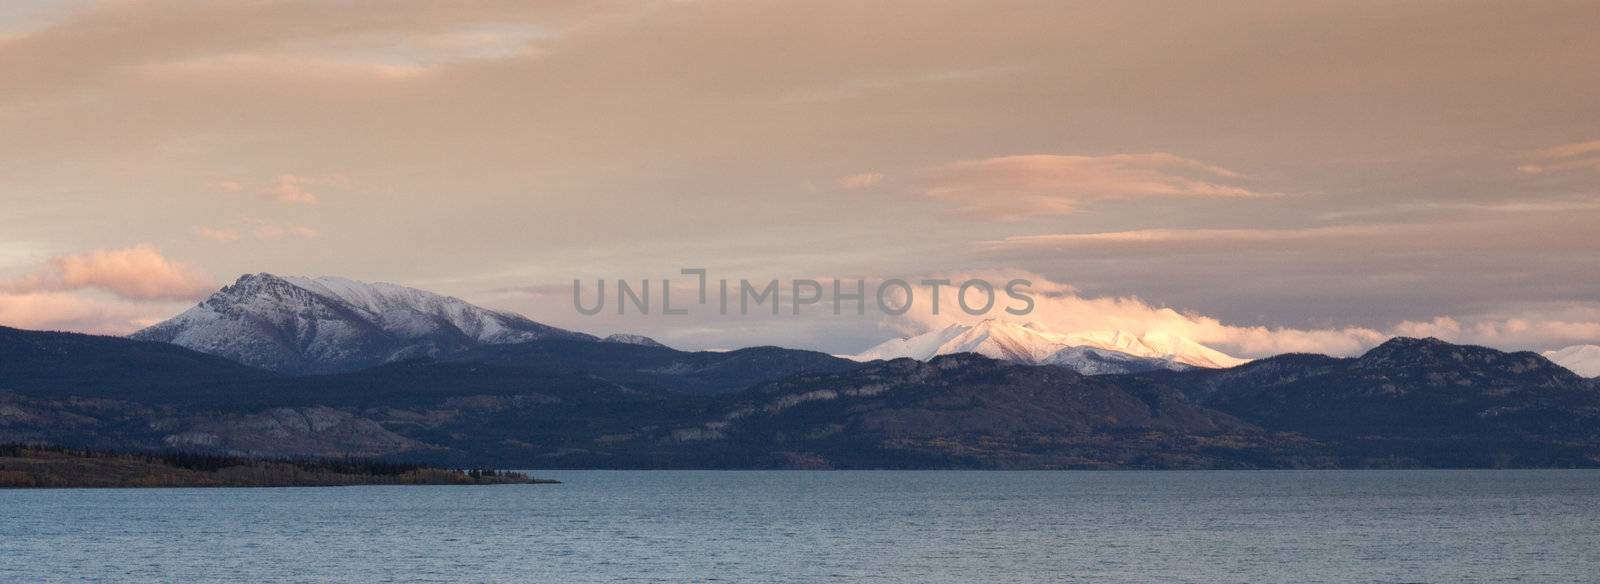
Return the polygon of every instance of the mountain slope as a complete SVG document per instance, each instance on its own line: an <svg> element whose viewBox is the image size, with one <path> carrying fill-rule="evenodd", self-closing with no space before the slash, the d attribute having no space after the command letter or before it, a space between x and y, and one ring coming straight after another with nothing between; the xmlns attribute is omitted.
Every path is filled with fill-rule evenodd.
<svg viewBox="0 0 1600 584"><path fill-rule="evenodd" d="M1543 352L1543 356L1581 376L1593 378L1600 377L1600 346L1594 345L1576 345L1557 350Z"/></svg>
<svg viewBox="0 0 1600 584"><path fill-rule="evenodd" d="M275 377L272 373L242 365L232 361L169 344L73 333L34 331L0 327L0 391L35 396L107 397L148 399L156 402L182 400L184 396L204 392L208 389Z"/></svg>
<svg viewBox="0 0 1600 584"><path fill-rule="evenodd" d="M937 356L961 353L973 353L996 359L1031 365L1049 364L1063 366L1085 374L1129 373L1164 369L1183 370L1194 367L1223 368L1235 366L1246 362L1182 337L1163 333L1153 333L1142 336L1120 331L1062 334L1051 331L1037 323L1017 324L989 318L973 325L955 324L913 337L889 340L854 357L863 361L907 358L928 361Z"/></svg>
<svg viewBox="0 0 1600 584"><path fill-rule="evenodd" d="M568 440L586 441L597 435L675 419L678 407L697 407L683 396L659 390L633 388L579 371L555 371L482 363L413 359L353 372L303 376L280 375L166 343L97 336L0 328L0 442L43 442L75 446L138 450L176 448L199 451L272 456L427 456L457 460L485 457L502 451L527 452L531 445L516 446L518 438L537 441L541 448L558 448ZM570 341L575 346L597 346L601 343Z"/></svg>
<svg viewBox="0 0 1600 584"><path fill-rule="evenodd" d="M667 346L649 337L640 335L619 333L610 335L600 340L605 343L611 343L635 345L662 348L667 348Z"/></svg>
<svg viewBox="0 0 1600 584"><path fill-rule="evenodd" d="M1360 467L1387 464L1433 466L1594 466L1600 460L1600 387L1532 352L1509 353L1483 347L1450 344L1436 339L1395 338L1356 358L1341 359L1308 355L1285 355L1262 360L1230 370L1189 372L1165 377L1143 376L1137 382L1177 387L1197 403L1255 423L1268 430L1293 432L1336 445Z"/></svg>
<svg viewBox="0 0 1600 584"><path fill-rule="evenodd" d="M1027 366L970 354L939 356L926 363L908 359L873 362L860 369L827 375L799 376L766 384L732 396L721 415L693 427L674 428L668 438L705 451L728 450L765 465L843 468L1173 468L1253 466L1274 456L1280 441L1238 418L1190 403L1170 388L1126 386L1107 376L1088 377L1056 366Z"/></svg>
<svg viewBox="0 0 1600 584"><path fill-rule="evenodd" d="M592 341L595 337L544 325L515 314L484 309L457 299L391 284L372 284L332 277L311 278L281 277L263 273L246 275L185 312L130 336L134 339L167 342L255 366L286 373L346 371L412 357L449 354L479 346L553 338Z"/></svg>
<svg viewBox="0 0 1600 584"><path fill-rule="evenodd" d="M735 392L759 383L797 374L841 372L861 367L860 363L817 352L775 347L753 347L729 351L684 352L662 346L631 342L588 343L565 340L549 340L513 344L486 346L449 356L445 360L513 366L538 371L580 372L631 386L659 388L680 393L706 395Z"/></svg>

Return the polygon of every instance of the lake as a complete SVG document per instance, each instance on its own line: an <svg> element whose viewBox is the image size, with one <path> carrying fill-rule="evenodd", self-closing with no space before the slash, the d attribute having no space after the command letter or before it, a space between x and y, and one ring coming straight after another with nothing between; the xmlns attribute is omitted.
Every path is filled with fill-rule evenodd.
<svg viewBox="0 0 1600 584"><path fill-rule="evenodd" d="M890 472L538 471L535 475L567 481L561 485L204 489L0 490L0 582L111 581L388 582L690 582L1594 582L1600 578L1600 471Z"/></svg>

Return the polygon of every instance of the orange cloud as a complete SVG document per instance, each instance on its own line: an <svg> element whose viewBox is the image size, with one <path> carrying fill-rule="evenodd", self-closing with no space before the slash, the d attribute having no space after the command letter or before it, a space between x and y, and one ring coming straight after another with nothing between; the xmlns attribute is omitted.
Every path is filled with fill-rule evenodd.
<svg viewBox="0 0 1600 584"><path fill-rule="evenodd" d="M1037 214L1062 214L1072 212L1083 200L1145 197L1247 197L1268 195L1233 184L1246 178L1238 172L1166 153L1157 152L1145 154L1124 154L1105 156L1050 155L1021 155L958 162L934 168L926 192L930 196L958 201L964 204L963 211L993 218L1017 218Z"/></svg>
<svg viewBox="0 0 1600 584"><path fill-rule="evenodd" d="M142 244L124 249L95 251L52 258L41 271L10 282L0 283L0 290L14 294L89 289L105 290L123 298L134 300L182 300L203 297L215 288L211 279L189 265L168 260L152 245Z"/></svg>

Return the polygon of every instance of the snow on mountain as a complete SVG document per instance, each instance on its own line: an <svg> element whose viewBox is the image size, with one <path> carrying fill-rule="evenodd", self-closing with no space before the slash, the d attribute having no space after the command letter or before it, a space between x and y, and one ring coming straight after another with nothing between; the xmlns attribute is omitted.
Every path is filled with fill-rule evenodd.
<svg viewBox="0 0 1600 584"><path fill-rule="evenodd" d="M1086 374L1124 373L1159 369L1218 368L1232 367L1249 361L1230 356L1183 337L1164 333L1152 333L1141 336L1122 331L1111 331L1063 334L1054 332L1037 323L1019 324L990 319L971 325L955 324L913 337L889 340L853 357L858 360L909 358L926 361L940 355L969 352L992 358L1027 364L1061 365Z"/></svg>
<svg viewBox="0 0 1600 584"><path fill-rule="evenodd" d="M619 333L605 337L602 342L610 343L627 344L661 348L667 348L665 345L647 336L632 334L623 334Z"/></svg>
<svg viewBox="0 0 1600 584"><path fill-rule="evenodd" d="M1576 345L1557 350L1547 351L1541 354L1553 362L1583 377L1600 377L1600 346L1594 345Z"/></svg>
<svg viewBox="0 0 1600 584"><path fill-rule="evenodd" d="M597 340L591 336L544 325L512 313L489 310L455 298L387 283L367 283L335 277L281 277L263 273L246 275L179 315L131 335L135 339L167 342L276 371L298 373L348 370L410 357L438 355L483 345L512 343L551 338Z"/></svg>

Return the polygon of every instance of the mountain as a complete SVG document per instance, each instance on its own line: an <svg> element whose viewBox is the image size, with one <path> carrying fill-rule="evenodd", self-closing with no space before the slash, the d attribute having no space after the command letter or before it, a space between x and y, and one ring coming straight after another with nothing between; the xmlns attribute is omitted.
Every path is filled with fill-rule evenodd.
<svg viewBox="0 0 1600 584"><path fill-rule="evenodd" d="M1506 352L1427 339L1395 338L1356 358L1287 354L1226 369L1204 368L1111 376L1084 376L1055 366L1023 366L970 354L939 356L925 363L907 359L873 362L862 368L833 374L785 378L734 395L725 412L694 427L674 429L671 437L710 448L731 448L768 463L818 467L1179 468L1586 467L1600 466L1600 383L1581 378L1535 354Z"/></svg>
<svg viewBox="0 0 1600 584"><path fill-rule="evenodd" d="M0 329L0 442L38 442L126 450L167 449L260 456L379 456L438 464L554 468L1215 468L1600 467L1600 380L1584 379L1532 352L1510 353L1428 339L1395 338L1356 358L1285 354L1230 368L1088 376L1054 365L1027 366L968 353L859 363L808 352L762 347L724 353L691 353L638 345L557 339L481 346L439 359L416 358L343 373L299 376L273 374L168 344L83 335Z"/></svg>
<svg viewBox="0 0 1600 584"><path fill-rule="evenodd" d="M1268 437L1230 416L1185 403L1177 390L1129 388L1058 367L1022 366L972 355L942 356L928 363L905 360L861 364L824 355L767 347L725 352L687 353L653 347L556 340L480 347L451 361L414 359L346 373L303 376L274 375L166 344L58 333L29 333L18 338L19 355L33 355L67 343L93 350L107 346L148 351L163 370L155 388L135 394L95 390L96 397L72 396L71 383L49 380L50 390L39 390L36 374L14 379L0 369L0 396L0 442L31 441L132 450L170 448L254 456L386 456L459 465L474 462L557 467L753 468L826 466L848 468L1111 468L1125 465L1197 467L1251 465ZM64 355L71 368L97 372L95 386L117 388L140 371L135 353L75 349ZM693 381L746 379L752 388L719 395L692 395L666 389L662 377ZM1199 453L1200 442L1177 443L1168 435L1199 436L1241 446L1244 452ZM206 373L219 365L227 375Z"/></svg>
<svg viewBox="0 0 1600 584"><path fill-rule="evenodd" d="M760 465L820 468L1205 468L1254 466L1273 456L1279 440L1246 421L1187 402L1182 394L1170 388L1119 384L1113 376L1085 376L1058 366L1028 366L966 353L935 357L927 362L905 359L872 362L860 369L827 375L795 377L764 384L732 396L722 413L695 426L674 428L666 437L706 451L731 450Z"/></svg>
<svg viewBox="0 0 1600 584"><path fill-rule="evenodd" d="M443 355L481 346L549 339L596 340L591 336L544 325L515 314L485 309L451 297L386 283L366 283L335 277L282 277L263 273L244 276L183 313L131 335L133 339L170 343L286 374L347 371L413 357Z"/></svg>
<svg viewBox="0 0 1600 584"><path fill-rule="evenodd" d="M974 325L953 324L942 329L911 337L889 340L853 357L863 361L910 358L926 362L937 356L961 353L973 353L996 359L1031 365L1060 365L1085 374L1129 373L1156 370L1184 370L1192 368L1226 368L1249 362L1225 354L1183 337L1164 333L1152 333L1140 336L1120 331L1062 334L1051 331L1039 323L1019 324L988 318Z"/></svg>
<svg viewBox="0 0 1600 584"><path fill-rule="evenodd" d="M1196 403L1247 420L1270 431L1291 432L1334 445L1350 466L1378 466L1394 463L1425 466L1593 466L1600 463L1600 384L1582 378L1533 352L1502 352L1484 347L1451 344L1434 338L1420 339L1397 337L1358 357L1341 359L1317 355L1281 355L1227 370L1188 372L1162 378L1144 376L1138 382L1175 387Z"/></svg>
<svg viewBox="0 0 1600 584"><path fill-rule="evenodd" d="M490 438L508 433L549 445L568 435L584 441L620 425L619 431L644 420L670 421L686 398L657 389L630 387L582 372L538 370L496 364L412 359L347 373L300 376L281 375L167 343L69 333L18 330L0 327L0 443L41 442L81 447L140 450L177 448L185 450L271 456L404 456L462 460L492 454L498 450L523 451ZM595 342L565 341L576 345L603 346Z"/></svg>
<svg viewBox="0 0 1600 584"><path fill-rule="evenodd" d="M273 373L170 344L74 333L35 331L0 327L0 392L23 393L38 396L70 396L92 398L128 398L158 402L179 401L223 387L278 377Z"/></svg>
<svg viewBox="0 0 1600 584"><path fill-rule="evenodd" d="M1543 356L1581 376L1593 378L1600 377L1600 346L1594 345L1576 345L1557 350L1543 352Z"/></svg>

